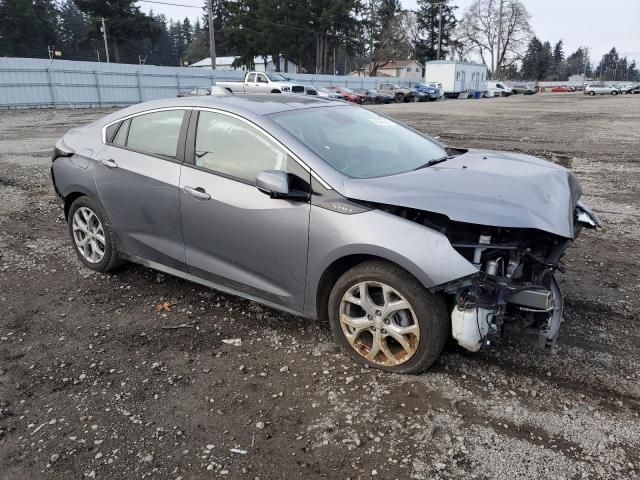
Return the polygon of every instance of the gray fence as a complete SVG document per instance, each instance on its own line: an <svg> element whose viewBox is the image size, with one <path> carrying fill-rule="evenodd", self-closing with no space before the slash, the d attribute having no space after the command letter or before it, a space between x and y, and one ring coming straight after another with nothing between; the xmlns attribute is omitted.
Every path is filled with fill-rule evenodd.
<svg viewBox="0 0 640 480"><path fill-rule="evenodd" d="M209 87L217 81L241 80L245 74L241 71L173 67L145 66L123 64L20 58L0 58L0 108L61 107L93 107L124 106L148 100L177 96L178 92L198 87ZM372 88L378 84L391 81L402 84L411 80L402 78L360 77L296 74L286 74L290 79L319 87L334 85L355 88Z"/></svg>

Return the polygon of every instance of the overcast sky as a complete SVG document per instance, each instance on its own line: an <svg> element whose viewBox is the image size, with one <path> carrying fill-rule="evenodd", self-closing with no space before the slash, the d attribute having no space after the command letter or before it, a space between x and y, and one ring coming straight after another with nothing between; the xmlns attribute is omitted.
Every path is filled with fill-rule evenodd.
<svg viewBox="0 0 640 480"><path fill-rule="evenodd" d="M582 45L590 46L593 62L599 62L601 56L615 46L622 56L626 55L640 63L640 0L522 0L531 15L531 23L535 33L542 41L549 41L553 44L560 39L564 40L566 56ZM195 6L196 8L169 6L142 2L138 3L145 12L152 10L157 13L164 13L168 18L181 19L188 15L192 20L201 15L204 0L164 0L168 2ZM453 0L453 4L458 6L458 16L471 4L473 0ZM410 9L416 9L416 0L402 0L403 6Z"/></svg>

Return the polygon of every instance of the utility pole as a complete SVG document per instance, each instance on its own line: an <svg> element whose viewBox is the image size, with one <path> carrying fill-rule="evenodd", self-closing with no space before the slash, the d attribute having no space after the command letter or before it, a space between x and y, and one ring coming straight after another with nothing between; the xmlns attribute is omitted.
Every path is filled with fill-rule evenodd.
<svg viewBox="0 0 640 480"><path fill-rule="evenodd" d="M501 60L500 56L502 35L503 23L503 14L504 0L500 0L499 12L498 27L497 52L496 64L494 74L499 81L500 78L500 66Z"/></svg>
<svg viewBox="0 0 640 480"><path fill-rule="evenodd" d="M110 59L108 46L107 37L106 26L104 17L101 17L102 27L103 36L106 55L106 62L110 64Z"/></svg>
<svg viewBox="0 0 640 480"><path fill-rule="evenodd" d="M439 22L438 41L437 56L437 60L440 60L441 56L442 34L443 12L443 5L444 1L439 2Z"/></svg>
<svg viewBox="0 0 640 480"><path fill-rule="evenodd" d="M215 40L215 36L213 16L212 0L207 0L208 14L209 38L210 45L211 67L214 71L216 68L216 63Z"/></svg>

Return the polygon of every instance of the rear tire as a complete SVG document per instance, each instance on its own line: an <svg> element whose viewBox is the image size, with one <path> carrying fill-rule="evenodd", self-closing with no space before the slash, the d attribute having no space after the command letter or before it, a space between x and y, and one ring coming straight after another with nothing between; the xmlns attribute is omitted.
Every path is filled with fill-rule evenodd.
<svg viewBox="0 0 640 480"><path fill-rule="evenodd" d="M397 93L394 98L395 102L398 103L403 103L405 99L405 96L401 93Z"/></svg>
<svg viewBox="0 0 640 480"><path fill-rule="evenodd" d="M615 90L610 93L615 96L618 95L618 91L615 91Z"/></svg>
<svg viewBox="0 0 640 480"><path fill-rule="evenodd" d="M68 231L73 247L81 262L87 267L93 270L104 273L112 271L121 266L122 262L118 254L115 237L112 232L112 228L105 213L97 202L88 196L80 196L71 204L68 214Z"/></svg>
<svg viewBox="0 0 640 480"><path fill-rule="evenodd" d="M429 368L440 356L450 332L450 320L443 299L429 292L411 275L397 266L381 261L370 261L358 265L350 269L337 280L330 294L328 304L329 319L334 339L345 353L357 362L388 372L404 374L417 374ZM359 301L365 291L365 302Z"/></svg>

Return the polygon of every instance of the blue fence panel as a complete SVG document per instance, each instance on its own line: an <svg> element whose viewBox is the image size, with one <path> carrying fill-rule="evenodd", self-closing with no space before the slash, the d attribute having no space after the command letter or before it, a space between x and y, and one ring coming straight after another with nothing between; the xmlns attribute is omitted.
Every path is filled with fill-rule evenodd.
<svg viewBox="0 0 640 480"><path fill-rule="evenodd" d="M217 81L238 81L243 79L245 72L238 70L214 70L207 69L107 63L21 58L0 58L0 108L103 106L124 106L143 101L176 96L181 91L210 86ZM361 77L288 73L284 75L295 81L318 87L341 86L352 88L374 88L381 83L391 82L403 84L411 80L402 78Z"/></svg>

